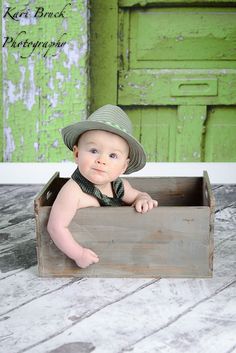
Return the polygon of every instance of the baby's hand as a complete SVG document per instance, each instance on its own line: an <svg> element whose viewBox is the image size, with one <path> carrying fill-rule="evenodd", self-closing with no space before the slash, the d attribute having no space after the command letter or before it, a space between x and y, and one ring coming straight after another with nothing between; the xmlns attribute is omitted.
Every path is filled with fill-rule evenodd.
<svg viewBox="0 0 236 353"><path fill-rule="evenodd" d="M143 196L139 196L135 201L133 205L135 207L136 211L141 213L145 213L153 209L153 207L157 207L158 206L158 202L157 201L152 199L149 195L141 195Z"/></svg>
<svg viewBox="0 0 236 353"><path fill-rule="evenodd" d="M99 261L99 259L96 253L95 253L91 250L86 248L82 248L82 252L78 260L75 260L76 263L79 267L84 268L85 268L94 263L100 262Z"/></svg>

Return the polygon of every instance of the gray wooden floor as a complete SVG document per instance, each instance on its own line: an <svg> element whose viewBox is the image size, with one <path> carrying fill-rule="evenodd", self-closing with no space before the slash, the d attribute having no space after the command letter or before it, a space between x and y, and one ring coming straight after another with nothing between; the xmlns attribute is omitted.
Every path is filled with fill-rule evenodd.
<svg viewBox="0 0 236 353"><path fill-rule="evenodd" d="M0 341L0 353L21 353L25 352L38 353L52 352L57 353L129 353L177 353L236 353L236 185L213 186L217 202L215 229L215 248L214 277L210 279L63 279L42 279L37 276L35 241L35 227L33 211L33 200L37 192L41 189L41 185L0 185Z"/></svg>

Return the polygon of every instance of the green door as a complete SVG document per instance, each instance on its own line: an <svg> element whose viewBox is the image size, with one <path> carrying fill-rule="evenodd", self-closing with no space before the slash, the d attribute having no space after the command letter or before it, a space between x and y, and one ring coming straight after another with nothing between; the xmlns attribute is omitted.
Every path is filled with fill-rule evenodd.
<svg viewBox="0 0 236 353"><path fill-rule="evenodd" d="M108 103L118 104L128 113L133 122L135 134L145 148L149 161L166 162L236 162L236 1L219 2L205 1L203 7L201 2L187 0L183 3L177 0L171 2L167 1L101 0L91 0L91 78L90 82L91 110Z"/></svg>

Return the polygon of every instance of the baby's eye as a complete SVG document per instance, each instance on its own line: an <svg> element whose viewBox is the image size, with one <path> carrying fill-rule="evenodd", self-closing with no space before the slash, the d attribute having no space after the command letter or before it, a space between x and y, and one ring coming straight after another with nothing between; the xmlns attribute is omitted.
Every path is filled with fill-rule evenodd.
<svg viewBox="0 0 236 353"><path fill-rule="evenodd" d="M109 158L116 159L118 158L118 155L115 153L111 153L109 156L111 157Z"/></svg>
<svg viewBox="0 0 236 353"><path fill-rule="evenodd" d="M95 148L92 148L89 150L92 154L95 154L99 151Z"/></svg>

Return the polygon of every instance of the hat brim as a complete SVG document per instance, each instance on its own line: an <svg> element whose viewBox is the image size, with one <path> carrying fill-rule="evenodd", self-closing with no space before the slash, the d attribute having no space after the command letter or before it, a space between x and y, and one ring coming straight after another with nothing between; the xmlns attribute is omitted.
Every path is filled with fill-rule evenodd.
<svg viewBox="0 0 236 353"><path fill-rule="evenodd" d="M125 174L129 174L141 170L145 166L146 162L146 156L142 146L134 137L125 132L114 127L101 122L98 122L86 120L68 126L62 129L62 136L65 144L71 151L76 143L77 143L78 139L81 135L87 131L96 130L100 130L110 132L115 134L125 139L128 144L130 149L129 158L130 159L128 167L124 173Z"/></svg>

